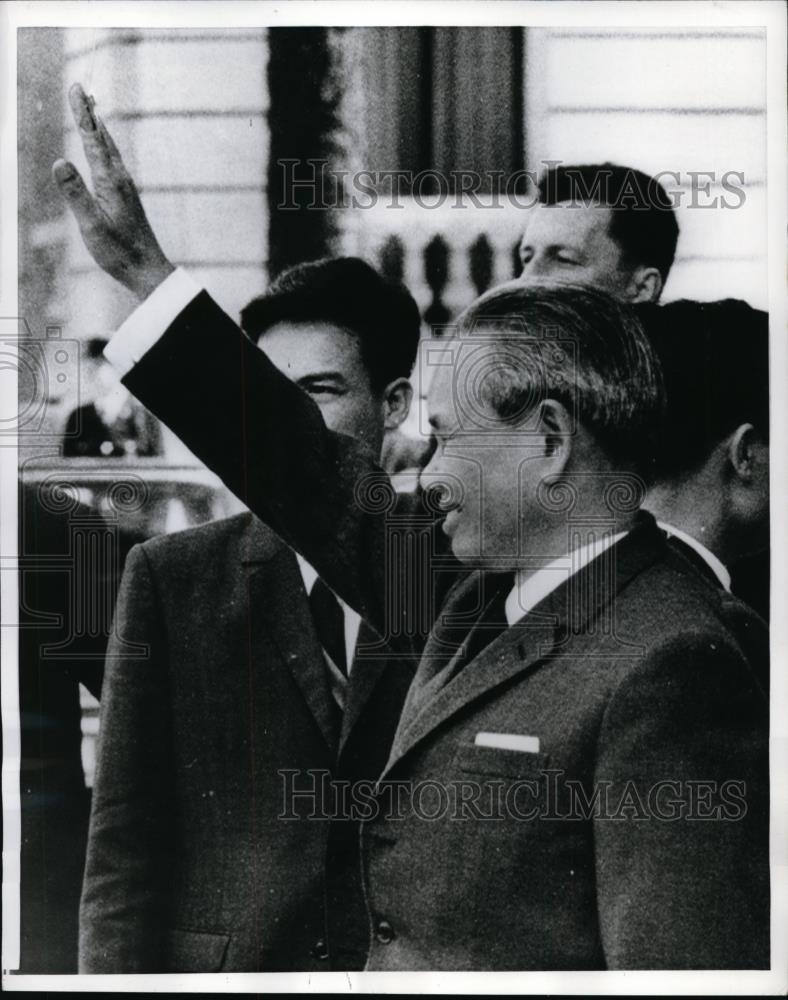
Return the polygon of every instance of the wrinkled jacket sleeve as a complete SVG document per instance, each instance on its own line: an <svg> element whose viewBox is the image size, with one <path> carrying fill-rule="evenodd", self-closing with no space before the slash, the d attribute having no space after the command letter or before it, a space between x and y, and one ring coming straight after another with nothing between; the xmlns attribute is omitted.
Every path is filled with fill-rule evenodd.
<svg viewBox="0 0 788 1000"><path fill-rule="evenodd" d="M395 493L370 450L354 439L328 430L315 403L281 373L204 291L196 297L123 379L130 391L183 441L249 508L310 562L338 593L378 628L383 624L387 566L384 513L394 508Z"/></svg>

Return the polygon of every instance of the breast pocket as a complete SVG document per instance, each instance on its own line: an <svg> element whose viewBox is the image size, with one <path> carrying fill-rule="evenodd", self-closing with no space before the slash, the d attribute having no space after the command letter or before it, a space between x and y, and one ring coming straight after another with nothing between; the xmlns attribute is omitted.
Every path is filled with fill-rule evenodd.
<svg viewBox="0 0 788 1000"><path fill-rule="evenodd" d="M166 949L166 971L190 973L214 972L221 970L230 940L229 934L176 929L169 931Z"/></svg>
<svg viewBox="0 0 788 1000"><path fill-rule="evenodd" d="M550 768L550 758L548 754L473 745L463 745L458 752L457 761L461 770L468 773L507 778L539 780L544 772Z"/></svg>

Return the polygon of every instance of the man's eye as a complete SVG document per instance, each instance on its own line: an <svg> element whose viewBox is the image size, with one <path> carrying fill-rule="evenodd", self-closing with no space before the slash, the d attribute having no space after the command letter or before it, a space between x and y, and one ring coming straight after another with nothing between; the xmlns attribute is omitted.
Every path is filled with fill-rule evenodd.
<svg viewBox="0 0 788 1000"><path fill-rule="evenodd" d="M556 259L559 263L575 266L579 265L579 261L574 258L564 254L558 254Z"/></svg>

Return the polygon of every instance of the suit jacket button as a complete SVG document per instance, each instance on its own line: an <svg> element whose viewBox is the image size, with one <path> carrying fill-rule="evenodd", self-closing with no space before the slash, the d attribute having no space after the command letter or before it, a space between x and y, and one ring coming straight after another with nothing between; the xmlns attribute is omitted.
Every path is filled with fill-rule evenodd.
<svg viewBox="0 0 788 1000"><path fill-rule="evenodd" d="M329 953L327 942L321 938L315 944L312 949L312 956L318 960L323 961L328 959Z"/></svg>
<svg viewBox="0 0 788 1000"><path fill-rule="evenodd" d="M379 942L383 944L388 944L392 942L395 936L394 928L392 926L388 921L382 919L378 921L376 928L376 937Z"/></svg>

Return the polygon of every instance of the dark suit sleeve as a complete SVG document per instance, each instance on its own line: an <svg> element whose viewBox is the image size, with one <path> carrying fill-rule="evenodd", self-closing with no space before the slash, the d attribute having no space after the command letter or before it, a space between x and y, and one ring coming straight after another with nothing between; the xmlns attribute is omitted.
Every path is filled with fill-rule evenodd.
<svg viewBox="0 0 788 1000"><path fill-rule="evenodd" d="M612 782L611 811L594 822L599 918L608 968L672 969L769 968L768 751L767 703L741 652L723 638L690 636L667 643L645 659L612 696L599 736L596 782Z"/></svg>
<svg viewBox="0 0 788 1000"><path fill-rule="evenodd" d="M393 506L394 492L370 450L351 438L328 431L319 410L308 395L282 375L207 294L201 292L123 380L133 394L162 421L261 519L306 557L344 599L375 625L380 623L385 586L384 513Z"/></svg>
<svg viewBox="0 0 788 1000"><path fill-rule="evenodd" d="M114 632L108 650L100 714L100 729L85 873L80 911L79 971L86 973L161 972L160 955L165 924L165 907L171 851L170 729L168 707L166 650L162 625L148 561L142 547L131 550L118 599ZM146 644L148 654L133 659L124 654L129 642Z"/></svg>

